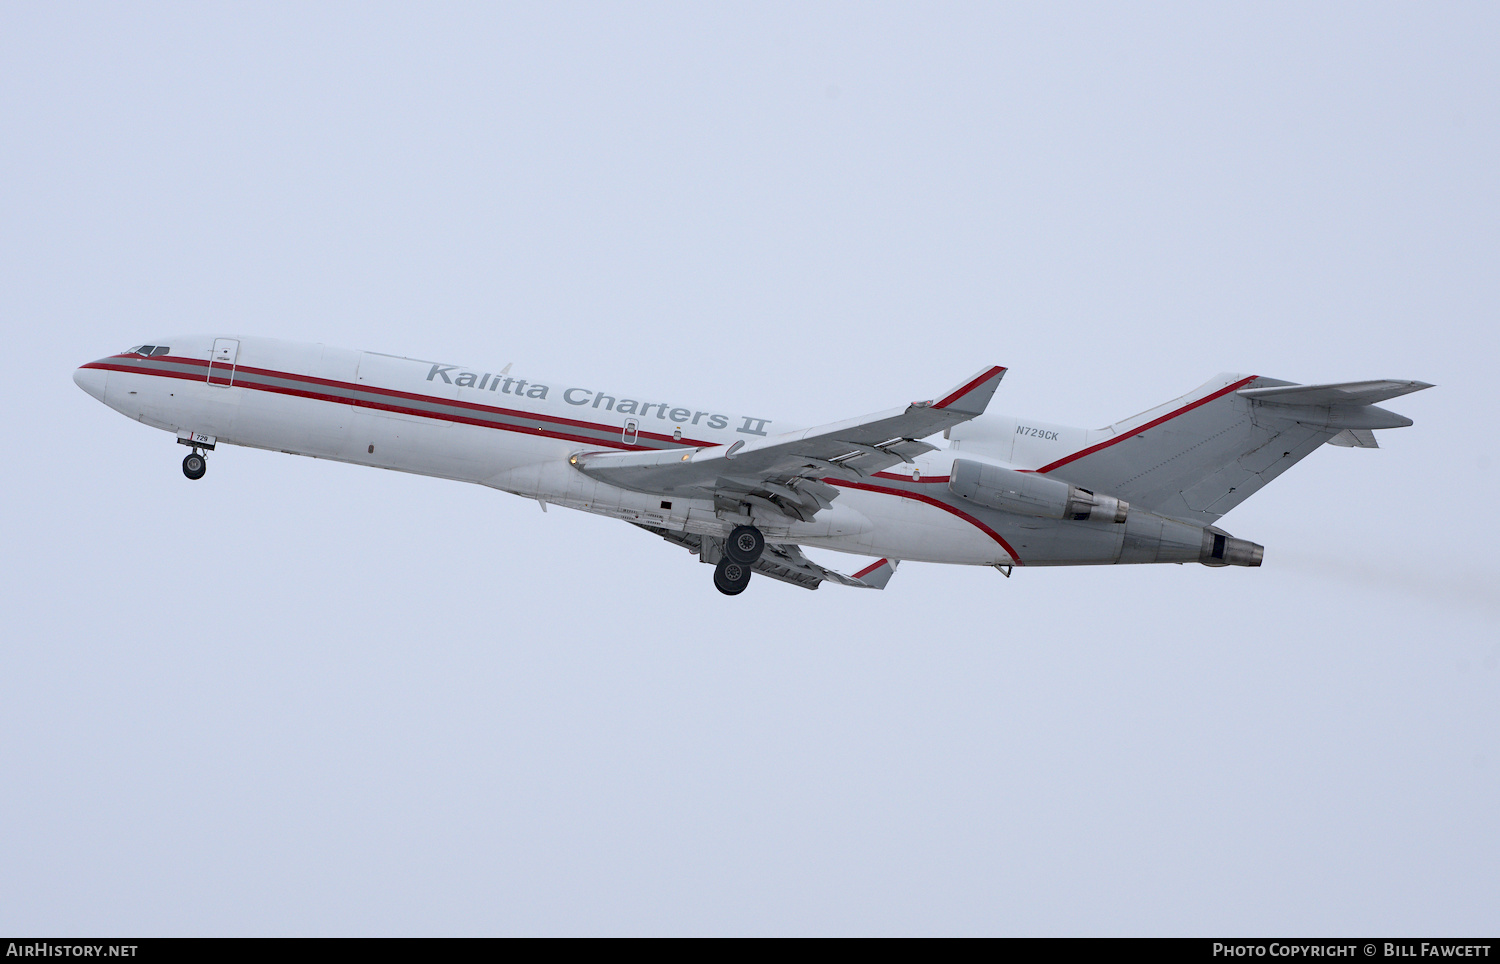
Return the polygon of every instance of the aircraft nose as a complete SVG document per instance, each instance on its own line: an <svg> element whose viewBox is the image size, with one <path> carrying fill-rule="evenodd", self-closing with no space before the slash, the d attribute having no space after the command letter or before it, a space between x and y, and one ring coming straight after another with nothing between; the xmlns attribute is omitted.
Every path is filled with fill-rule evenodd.
<svg viewBox="0 0 1500 964"><path fill-rule="evenodd" d="M85 366L77 369L74 374L73 379L78 386L95 399L103 402L105 398L106 385L108 373L104 370Z"/></svg>

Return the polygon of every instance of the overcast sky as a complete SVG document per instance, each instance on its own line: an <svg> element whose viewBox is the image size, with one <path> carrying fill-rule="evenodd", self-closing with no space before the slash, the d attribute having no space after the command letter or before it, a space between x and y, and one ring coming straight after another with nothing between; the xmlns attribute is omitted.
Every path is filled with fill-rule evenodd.
<svg viewBox="0 0 1500 964"><path fill-rule="evenodd" d="M1473 935L1500 925L1500 533L1494 487L1500 248L1500 15L1493 4L349 4L6 4L0 7L0 283L4 537L0 577L0 931L16 934L916 934ZM755 581L741 597L722 597L693 556L625 525L470 486L252 450L220 449L201 483L184 480L172 436L123 419L72 385L80 363L176 332L259 334L533 372L817 425L931 396L988 363L1010 366L994 410L1095 428L1181 394L1222 370L1307 382L1412 377L1439 387L1389 404L1417 425L1380 434L1380 451L1323 448L1222 521L1267 548L1261 570L1181 566L1016 570L905 564L884 593ZM866 560L821 554L849 572Z"/></svg>

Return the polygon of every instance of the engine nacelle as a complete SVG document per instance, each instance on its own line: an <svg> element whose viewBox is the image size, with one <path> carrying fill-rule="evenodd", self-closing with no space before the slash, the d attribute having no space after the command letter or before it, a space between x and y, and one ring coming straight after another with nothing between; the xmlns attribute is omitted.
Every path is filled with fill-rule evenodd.
<svg viewBox="0 0 1500 964"><path fill-rule="evenodd" d="M952 466L948 488L957 496L991 508L1024 515L1054 519L1089 520L1121 523L1126 522L1129 506L1126 502L1033 472L1021 472L986 463L957 459Z"/></svg>
<svg viewBox="0 0 1500 964"><path fill-rule="evenodd" d="M1258 567L1262 565L1264 550L1263 546L1249 541L1233 537L1216 528L1208 527L1203 530L1199 561L1205 565L1214 567L1231 566Z"/></svg>

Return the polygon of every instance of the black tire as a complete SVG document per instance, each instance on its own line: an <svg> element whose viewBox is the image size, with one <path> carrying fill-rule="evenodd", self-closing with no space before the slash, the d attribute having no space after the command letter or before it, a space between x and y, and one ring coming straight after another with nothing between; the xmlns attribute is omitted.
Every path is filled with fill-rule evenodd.
<svg viewBox="0 0 1500 964"><path fill-rule="evenodd" d="M191 480L201 479L206 473L206 458L195 452L187 455L183 460L182 469L185 476Z"/></svg>
<svg viewBox="0 0 1500 964"><path fill-rule="evenodd" d="M758 528L751 526L737 526L731 532L725 544L725 555L731 560L746 566L753 565L760 557L766 545L763 535Z"/></svg>
<svg viewBox="0 0 1500 964"><path fill-rule="evenodd" d="M751 576L751 571L750 567L725 558L716 565L714 576L714 585L722 593L729 595L736 595L744 591L748 584Z"/></svg>

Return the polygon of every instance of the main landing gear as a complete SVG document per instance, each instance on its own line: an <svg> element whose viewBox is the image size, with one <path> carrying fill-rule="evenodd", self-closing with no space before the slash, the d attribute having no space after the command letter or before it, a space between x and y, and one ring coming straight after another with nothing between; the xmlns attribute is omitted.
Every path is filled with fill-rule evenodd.
<svg viewBox="0 0 1500 964"><path fill-rule="evenodd" d="M736 595L742 592L748 585L752 571L749 566L734 562L727 557L721 559L715 568L714 579L714 585L721 592L727 595Z"/></svg>
<svg viewBox="0 0 1500 964"><path fill-rule="evenodd" d="M740 525L732 530L725 544L725 555L733 561L750 567L758 560L764 549L765 541L762 533L754 526Z"/></svg>
<svg viewBox="0 0 1500 964"><path fill-rule="evenodd" d="M190 480L200 480L206 473L206 457L198 451L193 451L183 458L182 468L184 475Z"/></svg>
<svg viewBox="0 0 1500 964"><path fill-rule="evenodd" d="M715 567L714 584L719 591L727 595L736 595L744 591L750 579L753 565L760 557L765 547L765 540L759 529L753 526L737 526L731 532L725 543L724 554Z"/></svg>

